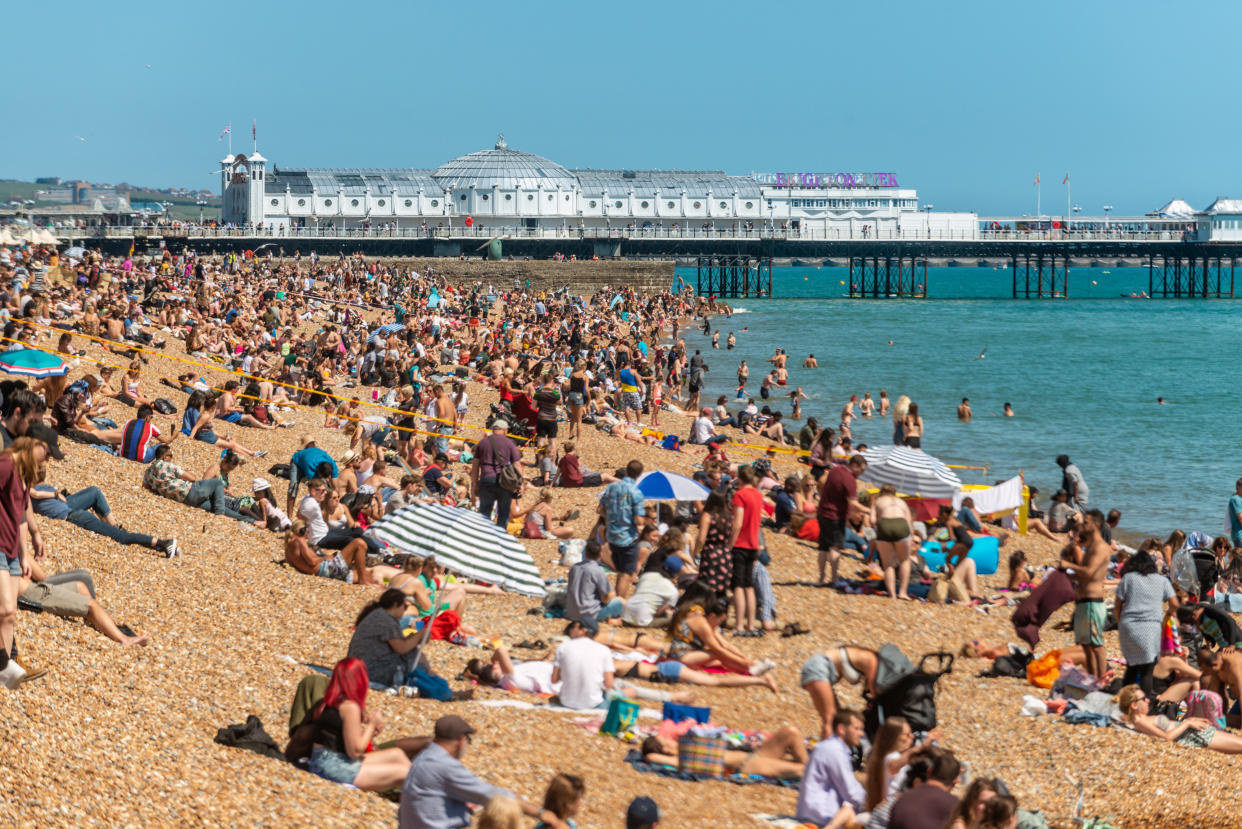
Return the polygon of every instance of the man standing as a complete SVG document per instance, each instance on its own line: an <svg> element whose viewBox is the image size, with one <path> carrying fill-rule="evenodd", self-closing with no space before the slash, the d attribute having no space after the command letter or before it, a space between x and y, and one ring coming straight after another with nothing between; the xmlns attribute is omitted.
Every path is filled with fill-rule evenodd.
<svg viewBox="0 0 1242 829"><path fill-rule="evenodd" d="M1100 535L1097 522L1090 513L1080 524L1077 533L1077 545L1071 544L1065 551L1072 557L1072 561L1063 561L1066 573L1075 584L1075 608L1073 616L1074 642L1084 648L1085 668L1094 677L1102 677L1107 667L1103 638L1107 615L1103 595L1111 549Z"/></svg>
<svg viewBox="0 0 1242 829"><path fill-rule="evenodd" d="M618 597L625 598L637 570L637 547L642 523L645 519L644 496L637 488L636 481L643 473L643 464L637 460L632 460L626 465L626 477L607 485L601 498L601 504L605 511L606 537L610 549L613 567L617 574L616 593Z"/></svg>
<svg viewBox="0 0 1242 829"><path fill-rule="evenodd" d="M857 477L866 467L866 462L862 455L855 454L847 463L833 466L825 477L817 510L819 529L818 547L819 551L818 567L820 584L825 583L825 566L831 561L832 584L838 581L839 563L845 547L845 525L851 509L863 509L857 498Z"/></svg>
<svg viewBox="0 0 1242 829"><path fill-rule="evenodd" d="M966 423L971 422L972 412L968 398L963 397L961 403L957 408L957 414L959 421Z"/></svg>
<svg viewBox="0 0 1242 829"><path fill-rule="evenodd" d="M1235 494L1229 498L1228 507L1231 543L1233 547L1242 547L1242 477L1235 482Z"/></svg>
<svg viewBox="0 0 1242 829"><path fill-rule="evenodd" d="M1068 456L1063 454L1056 457L1056 464L1062 469L1063 475L1061 487L1068 493L1070 505L1078 512L1086 512L1089 496L1089 488L1079 468L1071 462Z"/></svg>
<svg viewBox="0 0 1242 829"><path fill-rule="evenodd" d="M474 775L460 761L476 730L464 719L456 715L446 715L435 722L433 742L415 756L401 790L398 818L399 829L457 829L472 825L469 804L483 804L496 795L517 798L524 814L543 820L557 820L555 816L505 790L492 785Z"/></svg>
<svg viewBox="0 0 1242 829"><path fill-rule="evenodd" d="M635 373L632 368L627 365L619 369L617 376L622 398L623 415L626 423L631 423L631 412L634 413L633 422L641 422L642 398L646 391L641 379Z"/></svg>
<svg viewBox="0 0 1242 829"><path fill-rule="evenodd" d="M796 814L798 821L823 826L833 821L840 811L845 808L861 812L866 796L866 791L854 775L851 749L859 745L864 734L863 718L856 710L839 709L833 718L833 735L817 744L811 753L800 785Z"/></svg>
<svg viewBox="0 0 1242 829"><path fill-rule="evenodd" d="M436 425L435 430L440 436L436 438L437 452L447 453L449 446L449 436L454 434L457 422L457 415L455 406L441 384L436 384L433 388Z"/></svg>
<svg viewBox="0 0 1242 829"><path fill-rule="evenodd" d="M730 547L732 568L730 585L733 592L736 623L735 636L755 636L756 602L753 575L758 556L760 523L763 515L763 497L756 487L756 474L753 466L745 465L738 468L739 487L732 498L732 507L734 511L733 530Z"/></svg>
<svg viewBox="0 0 1242 829"><path fill-rule="evenodd" d="M700 397L700 392L704 384L704 375L709 369L697 348L695 354L690 360L689 367L689 399L686 406L687 410L694 410L699 407Z"/></svg>
<svg viewBox="0 0 1242 829"><path fill-rule="evenodd" d="M496 512L495 523L502 528L507 526L514 493L500 485L499 478L504 468L518 463L521 457L519 447L506 435L508 422L500 418L493 422L492 433L477 443L471 469L472 496L479 499L479 512L486 517L490 517L494 506Z"/></svg>
<svg viewBox="0 0 1242 829"><path fill-rule="evenodd" d="M542 446L547 445L549 457L555 459L556 455L556 441L558 433L557 413L561 398L559 388L555 382L553 374L549 372L543 376L541 385L534 396L534 400L538 408L536 427L537 445Z"/></svg>

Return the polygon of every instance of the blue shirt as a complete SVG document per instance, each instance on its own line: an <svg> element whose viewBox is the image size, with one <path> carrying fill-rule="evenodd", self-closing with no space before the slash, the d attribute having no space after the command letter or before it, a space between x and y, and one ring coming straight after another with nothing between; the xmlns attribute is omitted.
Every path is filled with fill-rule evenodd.
<svg viewBox="0 0 1242 829"><path fill-rule="evenodd" d="M963 524L970 530L977 533L982 533L983 529L979 522L971 510L966 508L962 508L957 516L959 521Z"/></svg>
<svg viewBox="0 0 1242 829"><path fill-rule="evenodd" d="M798 820L821 826L830 822L844 803L848 802L857 810L861 811L865 798L865 789L854 776L850 752L846 744L840 737L835 735L817 744L811 753L805 769L799 792L796 815Z"/></svg>
<svg viewBox="0 0 1242 829"><path fill-rule="evenodd" d="M1239 520L1238 516L1242 511L1242 496L1234 495L1229 498L1229 515L1231 538L1234 547L1242 546L1242 521Z"/></svg>
<svg viewBox="0 0 1242 829"><path fill-rule="evenodd" d="M477 777L440 745L433 742L417 755L412 762L401 792L398 820L398 829L458 829L471 826L472 821L467 804L484 804L495 795L514 797L511 792L496 787Z"/></svg>
<svg viewBox="0 0 1242 829"><path fill-rule="evenodd" d="M327 452L315 446L310 446L296 452L292 455L291 464L298 467L300 480L309 480L317 475L316 471L319 465L326 462L332 466L332 478L338 477L339 471L336 463Z"/></svg>
<svg viewBox="0 0 1242 829"><path fill-rule="evenodd" d="M67 503L58 497L38 499L31 498L31 503L36 514L59 520L65 520L69 517L71 510ZM39 484L34 488L39 491L56 492L55 487L43 484Z"/></svg>
<svg viewBox="0 0 1242 829"><path fill-rule="evenodd" d="M644 496L638 489L633 478L626 477L608 485L601 498L606 517L606 538L610 545L627 547L637 543L639 537L637 519L644 514Z"/></svg>

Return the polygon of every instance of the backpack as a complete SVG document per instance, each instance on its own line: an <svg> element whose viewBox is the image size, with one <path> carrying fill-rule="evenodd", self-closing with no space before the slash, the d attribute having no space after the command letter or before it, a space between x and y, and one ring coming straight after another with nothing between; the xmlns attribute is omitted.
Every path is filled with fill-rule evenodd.
<svg viewBox="0 0 1242 829"><path fill-rule="evenodd" d="M152 400L152 407L161 414L166 415L177 414L177 407L169 400L163 397Z"/></svg>
<svg viewBox="0 0 1242 829"><path fill-rule="evenodd" d="M663 449L675 451L680 451L680 444L681 440L679 436L670 434L664 437L660 445Z"/></svg>
<svg viewBox="0 0 1242 829"><path fill-rule="evenodd" d="M875 699L869 699L864 714L864 725L868 737L872 739L887 717L902 716L908 720L911 730L916 733L930 731L937 726L937 714L935 698L936 685L940 677L951 672L954 656L944 651L924 654L916 668L892 681L886 688L878 689ZM933 659L935 664L930 671L927 666Z"/></svg>

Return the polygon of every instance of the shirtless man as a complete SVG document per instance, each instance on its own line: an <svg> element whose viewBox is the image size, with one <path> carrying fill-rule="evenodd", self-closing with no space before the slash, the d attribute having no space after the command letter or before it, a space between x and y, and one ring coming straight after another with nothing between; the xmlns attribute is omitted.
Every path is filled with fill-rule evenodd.
<svg viewBox="0 0 1242 829"><path fill-rule="evenodd" d="M891 405L885 389L880 391L880 408L879 415L883 417L888 415L891 409Z"/></svg>
<svg viewBox="0 0 1242 829"><path fill-rule="evenodd" d="M772 363L774 369L784 369L788 358L783 349L777 348L773 356L766 361Z"/></svg>
<svg viewBox="0 0 1242 829"><path fill-rule="evenodd" d="M456 408L452 400L440 384L436 384L433 388L436 423L435 430L442 436L436 438L438 452L447 453L449 448L449 440L448 435L452 435L456 430L457 420Z"/></svg>
<svg viewBox="0 0 1242 829"><path fill-rule="evenodd" d="M802 366L805 368L818 368L818 363L813 353L812 353L803 361Z"/></svg>
<svg viewBox="0 0 1242 829"><path fill-rule="evenodd" d="M1074 642L1083 647L1086 659L1086 670L1095 677L1103 676L1107 668L1103 637L1107 614L1104 602L1104 586L1111 549L1101 536L1098 528L1103 519L1100 515L1100 521L1090 520L1082 521L1076 536L1076 543L1072 543L1062 551L1062 566L1075 584L1076 600L1073 618Z"/></svg>
<svg viewBox="0 0 1242 829"><path fill-rule="evenodd" d="M964 397L961 403L957 408L957 416L960 422L968 423L971 421L972 413L968 398Z"/></svg>
<svg viewBox="0 0 1242 829"><path fill-rule="evenodd" d="M308 575L314 575L378 587L382 587L365 565L367 548L363 539L354 539L339 552L330 550L318 551L312 548L306 538L307 527L305 521L299 519L293 522L285 548L285 560L297 570Z"/></svg>
<svg viewBox="0 0 1242 829"><path fill-rule="evenodd" d="M1238 712L1238 703L1231 708L1228 703L1228 696L1232 695L1235 701L1242 700L1242 654L1230 647L1216 652L1205 646L1199 649L1198 661L1202 674L1201 678L1205 688L1221 694L1227 716L1227 725L1235 728L1242 724L1242 716Z"/></svg>

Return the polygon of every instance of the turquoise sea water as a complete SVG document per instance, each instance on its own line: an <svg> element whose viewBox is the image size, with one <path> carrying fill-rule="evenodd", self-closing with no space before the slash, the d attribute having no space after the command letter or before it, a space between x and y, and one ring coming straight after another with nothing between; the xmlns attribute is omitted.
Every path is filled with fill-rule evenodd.
<svg viewBox="0 0 1242 829"><path fill-rule="evenodd" d="M886 389L891 401L906 393L918 404L927 428L922 448L950 463L991 464L989 473L960 472L966 483L989 483L1025 471L1027 482L1040 487L1042 505L1061 482L1055 456L1067 453L1087 477L1092 507L1121 509L1123 536L1165 535L1175 528L1222 533L1227 501L1242 470L1235 435L1238 338L1242 305L1229 300L1130 300L1118 294L1147 289L1147 269L1080 268L1070 272L1070 300L1012 300L1010 271L963 267L930 269L928 300L845 299L846 269L780 268L774 274L774 299L735 299L736 315L712 322L722 335L718 352L697 329L686 334L689 349L701 348L710 368L705 401L727 393L733 406L738 362L746 358L752 373L747 389L760 405L759 385L777 345L789 351L790 387L801 385L809 398L802 411L835 428L848 396ZM874 445L892 442L891 419L854 420L853 439ZM955 410L962 397L970 397L975 419L969 424L958 423ZM820 369L799 367L807 353L815 353ZM774 397L768 404L789 414L789 400ZM731 353L723 346L731 329L739 340ZM1000 417L1005 401L1012 403L1017 417ZM679 269L678 274L693 285L694 269Z"/></svg>

